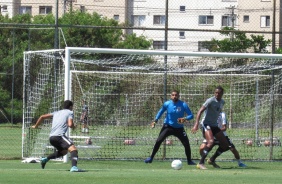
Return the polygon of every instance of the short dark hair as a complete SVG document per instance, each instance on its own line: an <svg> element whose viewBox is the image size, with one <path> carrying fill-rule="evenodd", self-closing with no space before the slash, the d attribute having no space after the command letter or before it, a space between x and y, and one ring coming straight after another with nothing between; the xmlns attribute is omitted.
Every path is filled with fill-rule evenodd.
<svg viewBox="0 0 282 184"><path fill-rule="evenodd" d="M179 91L175 89L173 91L172 89L172 94L174 92L178 94L179 94Z"/></svg>
<svg viewBox="0 0 282 184"><path fill-rule="evenodd" d="M73 102L69 100L65 100L63 105L64 109L69 109L72 105L73 107Z"/></svg>
<svg viewBox="0 0 282 184"><path fill-rule="evenodd" d="M224 93L224 91L223 87L219 85L218 87L217 85L216 89L223 91L221 92Z"/></svg>

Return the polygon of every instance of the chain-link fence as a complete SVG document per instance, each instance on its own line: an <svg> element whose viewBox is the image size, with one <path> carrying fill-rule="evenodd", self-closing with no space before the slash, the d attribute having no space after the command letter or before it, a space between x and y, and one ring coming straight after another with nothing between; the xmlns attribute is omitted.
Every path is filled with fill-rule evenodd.
<svg viewBox="0 0 282 184"><path fill-rule="evenodd" d="M280 51L280 3L272 0L263 0L259 1L215 0L209 1L203 0L187 1L170 1L160 0L156 1L140 0L117 1L109 0L96 1L84 0L65 0L61 1L49 0L33 2L32 0L24 0L16 2L6 1L1 2L0 31L0 40L1 46L0 57L0 119L1 143L5 151L0 153L0 158L21 158L21 131L23 102L23 52L30 50L41 50L57 48L65 48L66 46L85 47L142 49L167 50L200 52L207 51L240 52L271 52ZM180 56L179 63L183 60Z"/></svg>

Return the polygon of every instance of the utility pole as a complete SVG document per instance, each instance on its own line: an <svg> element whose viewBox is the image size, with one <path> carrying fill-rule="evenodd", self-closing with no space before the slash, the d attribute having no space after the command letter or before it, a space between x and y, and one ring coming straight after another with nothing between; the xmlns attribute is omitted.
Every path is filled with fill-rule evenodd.
<svg viewBox="0 0 282 184"><path fill-rule="evenodd" d="M166 0L165 7L165 33L164 38L165 36L164 46L164 50L168 50L168 5L169 1L167 0ZM164 101L166 101L167 97L166 98L167 92L167 67L168 69L167 62L167 55L165 55L164 58L165 69L164 78ZM167 158L166 157L166 139L163 144L163 159Z"/></svg>
<svg viewBox="0 0 282 184"><path fill-rule="evenodd" d="M231 34L231 38L230 38L232 42L234 39L234 35L235 21L236 20L234 10L235 12L235 6L234 5L229 7L226 9L231 9L231 14L226 14L228 15L227 20L227 26L228 24L229 15L231 18L231 26L233 30L232 30Z"/></svg>
<svg viewBox="0 0 282 184"><path fill-rule="evenodd" d="M59 48L58 43L58 31L59 33L58 28L58 7L59 5L58 0L56 0L56 8L55 23L55 28L54 43L54 49L58 49Z"/></svg>
<svg viewBox="0 0 282 184"><path fill-rule="evenodd" d="M273 0L273 14L272 29L272 53L275 53L276 48L275 47L276 37L275 33L276 29L276 0Z"/></svg>

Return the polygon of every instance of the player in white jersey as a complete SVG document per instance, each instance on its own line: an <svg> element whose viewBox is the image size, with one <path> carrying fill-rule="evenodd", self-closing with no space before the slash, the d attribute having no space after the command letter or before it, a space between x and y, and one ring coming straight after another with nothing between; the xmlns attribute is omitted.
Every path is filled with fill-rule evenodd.
<svg viewBox="0 0 282 184"><path fill-rule="evenodd" d="M226 114L223 112L221 112L218 118L218 126L223 132L229 144L230 151L234 154L235 159L236 158L239 167L246 167L246 165L241 161L239 153L235 147L235 146L232 142L228 136L226 132L227 126L228 120L227 122ZM208 163L212 165L216 168L220 168L215 162L216 157L220 156L218 155L213 155L209 160L208 158ZM200 154L202 154L205 147L207 143L207 142L205 138L200 146ZM219 145L219 142L215 139L213 147L215 145Z"/></svg>
<svg viewBox="0 0 282 184"><path fill-rule="evenodd" d="M56 151L45 158L41 158L41 165L42 169L44 169L47 162L51 159L53 159L61 157L67 154L68 150L70 152L71 158L71 162L72 166L70 170L72 172L80 172L84 171L78 168L77 167L78 153L77 149L73 143L71 139L70 139L65 135L69 127L74 129L75 127L74 123L73 122L73 102L67 99L64 103L64 109L48 114L41 115L34 126L31 127L33 128L37 128L41 123L43 121L46 119L54 118L52 120L52 128L50 134L49 140L51 145L55 147L57 149Z"/></svg>

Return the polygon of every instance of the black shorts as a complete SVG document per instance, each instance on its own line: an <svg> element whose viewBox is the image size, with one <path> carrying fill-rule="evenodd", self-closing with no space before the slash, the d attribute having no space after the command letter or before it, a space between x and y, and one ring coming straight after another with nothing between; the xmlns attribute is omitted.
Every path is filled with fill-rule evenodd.
<svg viewBox="0 0 282 184"><path fill-rule="evenodd" d="M85 116L82 121L82 124L87 124L88 118L89 117Z"/></svg>
<svg viewBox="0 0 282 184"><path fill-rule="evenodd" d="M58 151L68 150L69 147L73 145L74 145L72 140L64 135L62 136L52 136L49 138L50 142L51 145L55 147Z"/></svg>
<svg viewBox="0 0 282 184"><path fill-rule="evenodd" d="M211 130L214 136L222 130L218 127L212 127L206 124L205 124L203 125L202 126L202 132L204 139L205 137L205 131L210 130Z"/></svg>
<svg viewBox="0 0 282 184"><path fill-rule="evenodd" d="M235 148L235 146L228 136L225 136L228 142L230 148ZM214 145L219 145L219 141L215 138L214 139ZM207 142L205 138L202 143L207 144Z"/></svg>
<svg viewBox="0 0 282 184"><path fill-rule="evenodd" d="M176 128L169 126L171 125L164 124L161 130L157 139L157 142L161 142L165 140L165 138L171 135L175 136L176 137L180 140L182 144L186 146L190 146L190 145L187 134L184 128L183 127L181 128Z"/></svg>

